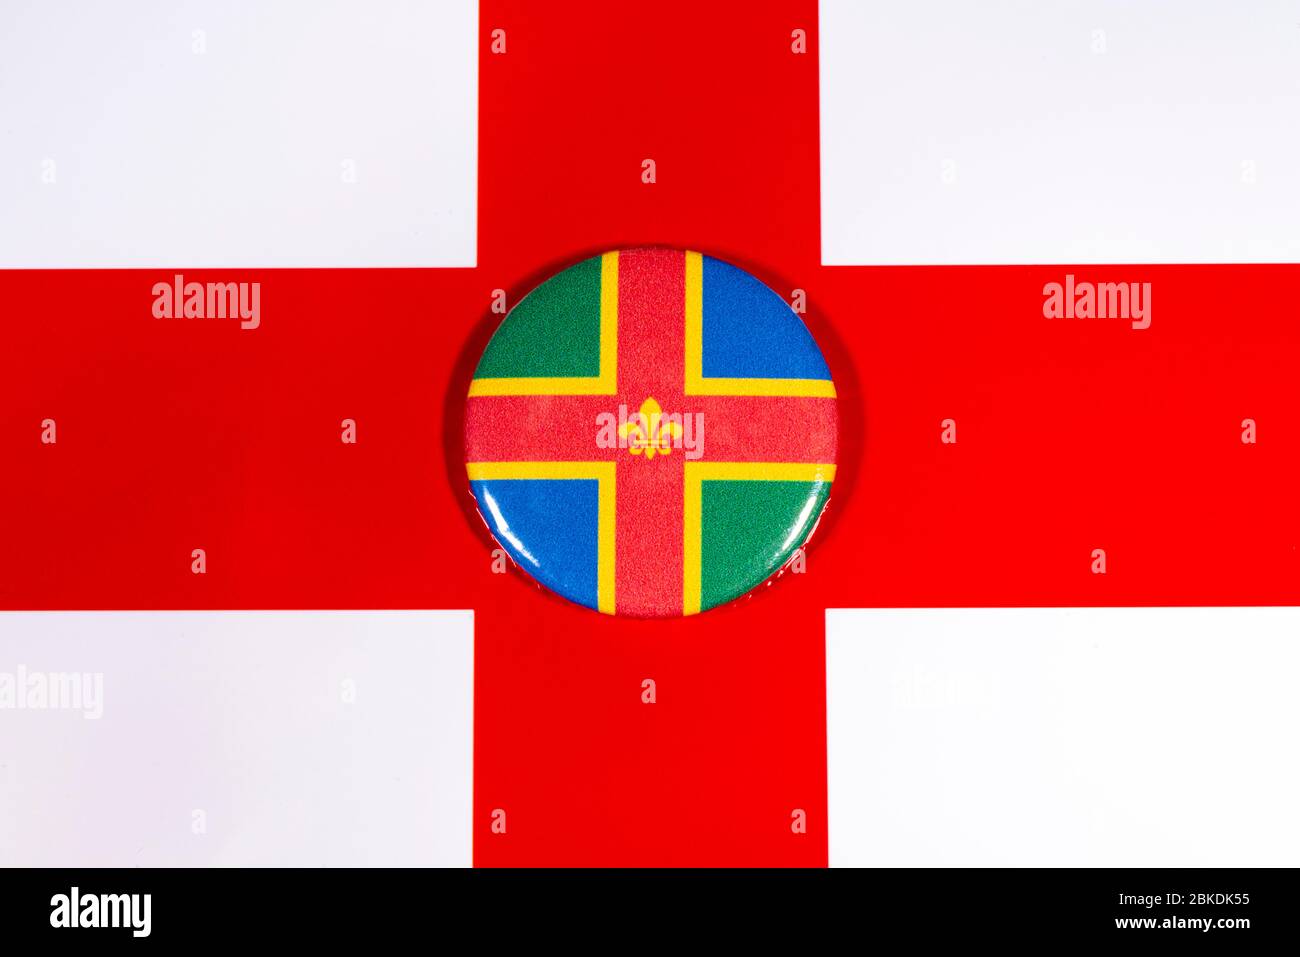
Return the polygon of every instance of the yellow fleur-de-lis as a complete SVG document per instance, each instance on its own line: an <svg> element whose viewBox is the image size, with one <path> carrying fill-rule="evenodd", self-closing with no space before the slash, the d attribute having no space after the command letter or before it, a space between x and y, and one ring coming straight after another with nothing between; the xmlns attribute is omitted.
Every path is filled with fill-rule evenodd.
<svg viewBox="0 0 1300 957"><path fill-rule="evenodd" d="M619 436L628 440L629 451L635 455L644 454L646 459L652 459L656 454L667 455L671 453L673 438L680 440L683 428L680 423L671 421L665 416L656 400L649 396L642 404L639 411L631 416L626 423L619 427Z"/></svg>

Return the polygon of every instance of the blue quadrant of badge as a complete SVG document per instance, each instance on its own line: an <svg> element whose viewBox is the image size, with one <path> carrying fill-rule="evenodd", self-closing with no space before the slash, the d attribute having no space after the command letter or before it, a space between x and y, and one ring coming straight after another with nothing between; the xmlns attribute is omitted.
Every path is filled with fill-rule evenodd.
<svg viewBox="0 0 1300 957"><path fill-rule="evenodd" d="M514 559L547 587L571 600L597 608L599 482L594 479L491 479L470 482L483 515L497 539Z"/></svg>
<svg viewBox="0 0 1300 957"><path fill-rule="evenodd" d="M702 375L707 378L754 378L831 379L830 372L816 343L803 323L783 299L757 279L737 267L706 256L703 260L703 296Z"/></svg>

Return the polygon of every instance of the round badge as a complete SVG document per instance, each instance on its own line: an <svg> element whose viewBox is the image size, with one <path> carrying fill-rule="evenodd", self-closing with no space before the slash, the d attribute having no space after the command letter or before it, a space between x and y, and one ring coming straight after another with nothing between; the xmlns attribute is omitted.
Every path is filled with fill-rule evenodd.
<svg viewBox="0 0 1300 957"><path fill-rule="evenodd" d="M609 252L574 265L547 280L514 306L490 340L471 380L466 415L466 468L479 511L502 548L540 583L570 600L602 612L641 617L686 616L736 599L779 572L811 534L826 503L835 475L838 412L830 371L807 327L779 295L736 266L697 253L655 248Z"/></svg>

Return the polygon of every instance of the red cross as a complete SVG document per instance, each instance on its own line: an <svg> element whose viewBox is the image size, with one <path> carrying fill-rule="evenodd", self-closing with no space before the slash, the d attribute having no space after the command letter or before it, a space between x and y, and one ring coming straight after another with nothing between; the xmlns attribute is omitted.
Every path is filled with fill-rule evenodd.
<svg viewBox="0 0 1300 957"><path fill-rule="evenodd" d="M687 619L646 621L600 616L541 594L519 576L489 577L484 569L476 622L476 753L475 858L477 864L825 864L824 598L812 593L817 575L791 576L768 595ZM481 62L480 272L495 277L522 258L538 265L512 289L513 299L568 262L609 249L652 244L708 251L741 266L784 293L818 267L817 63L790 51L790 30L804 27L815 50L816 3L760 3L731 8L674 1L650 16L613 16L607 3L557 18L522 3L493 2L484 5L481 26L509 30L510 54ZM643 361L623 351L631 342L662 343L665 331L633 333L620 313L620 376L636 367L665 411L706 411L706 456L720 459L729 445L723 402L681 395L680 367L662 365L662 355L681 355L674 321L672 346L648 347ZM682 468L679 454L645 463L623 452L618 481L637 481L651 467ZM463 395L476 360L498 317L486 317L452 388ZM820 567L834 535L833 514L809 558ZM577 404L573 414L586 425L609 403ZM646 677L658 681L658 703L643 705L639 688ZM489 832L494 807L511 815L507 834ZM657 183L641 183L641 162L648 157L657 163ZM839 459L843 476L857 439L843 435ZM654 524L679 535L679 507ZM791 830L793 810L807 811L807 834ZM775 442L798 436L788 428L762 431ZM617 397L635 409L647 395L627 392ZM824 347L826 325L813 316L809 322ZM843 410L847 392L831 356ZM662 542L667 561L681 551ZM830 510L846 493L838 482ZM678 493L659 496L667 511Z"/></svg>

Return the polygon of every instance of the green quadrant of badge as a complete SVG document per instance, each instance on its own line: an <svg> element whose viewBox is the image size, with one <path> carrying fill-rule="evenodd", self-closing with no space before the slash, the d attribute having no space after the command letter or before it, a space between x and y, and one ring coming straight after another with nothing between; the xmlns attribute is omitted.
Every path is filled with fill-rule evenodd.
<svg viewBox="0 0 1300 957"><path fill-rule="evenodd" d="M831 483L772 480L704 480L701 490L701 609L707 609L738 598L767 579L784 564L809 535L829 495ZM803 515L803 520L791 527L790 515Z"/></svg>
<svg viewBox="0 0 1300 957"><path fill-rule="evenodd" d="M555 275L524 298L509 314L509 320L499 327L485 351L475 372L475 379L546 377L594 377L600 374L600 319L601 257L593 257Z"/></svg>

